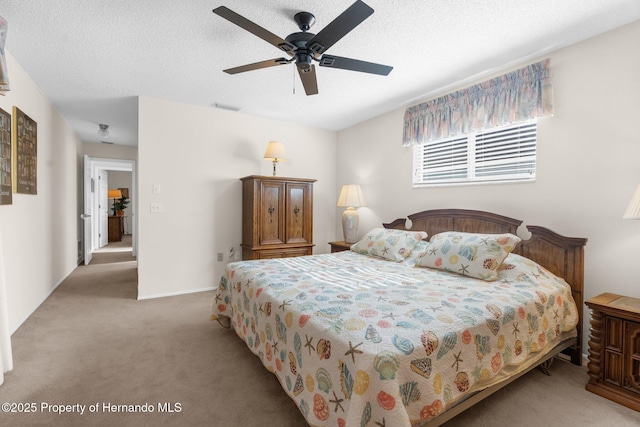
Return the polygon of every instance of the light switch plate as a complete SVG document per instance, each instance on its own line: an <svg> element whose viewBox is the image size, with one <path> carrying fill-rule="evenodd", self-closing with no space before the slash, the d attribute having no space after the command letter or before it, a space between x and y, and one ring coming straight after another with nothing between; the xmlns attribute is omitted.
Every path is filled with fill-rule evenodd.
<svg viewBox="0 0 640 427"><path fill-rule="evenodd" d="M153 194L159 195L161 192L161 188L160 184L153 184Z"/></svg>

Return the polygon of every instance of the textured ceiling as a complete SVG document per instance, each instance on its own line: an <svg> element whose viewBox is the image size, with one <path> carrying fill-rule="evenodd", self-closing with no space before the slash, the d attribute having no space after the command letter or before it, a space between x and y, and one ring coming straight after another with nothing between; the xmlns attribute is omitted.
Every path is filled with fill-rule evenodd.
<svg viewBox="0 0 640 427"><path fill-rule="evenodd" d="M354 0L297 1L293 0L133 0L0 0L0 14L9 21L6 49L16 59L84 141L98 142L98 123L110 124L111 142L137 146L137 96L146 96L213 108L214 103L239 107L242 113L289 121L332 130L339 130L397 108L411 105L452 85L499 70L640 19L640 0L364 0L376 12L327 51L332 54L395 66L388 77L316 66L319 95L306 96L293 64L232 75L222 73L223 69L283 56L280 50L213 13L212 9L224 5L282 38L299 30L291 17L299 11L313 12L317 20L311 32L316 33L351 5Z"/></svg>

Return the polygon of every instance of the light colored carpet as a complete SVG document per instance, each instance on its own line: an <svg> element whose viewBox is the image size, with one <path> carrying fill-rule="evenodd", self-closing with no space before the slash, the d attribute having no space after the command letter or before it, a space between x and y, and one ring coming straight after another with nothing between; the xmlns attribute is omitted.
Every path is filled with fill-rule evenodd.
<svg viewBox="0 0 640 427"><path fill-rule="evenodd" d="M79 267L13 335L14 370L6 374L4 385L0 387L0 402L35 403L35 413L0 413L0 425L23 426L194 426L247 427L268 426L283 427L306 426L305 421L294 404L282 390L275 377L264 369L259 360L233 332L208 320L214 293L207 292L142 301L136 301L136 263L129 252L105 250L95 254L91 265ZM640 413L585 391L586 369L556 360L550 378L536 370L447 423L446 427L511 425L520 426L614 425L616 426L640 426ZM107 405L145 405L154 409L152 413L108 412ZM51 412L45 405L85 405L85 414ZM176 412L160 412L160 408L171 408ZM91 405L97 405L96 412L89 412Z"/></svg>

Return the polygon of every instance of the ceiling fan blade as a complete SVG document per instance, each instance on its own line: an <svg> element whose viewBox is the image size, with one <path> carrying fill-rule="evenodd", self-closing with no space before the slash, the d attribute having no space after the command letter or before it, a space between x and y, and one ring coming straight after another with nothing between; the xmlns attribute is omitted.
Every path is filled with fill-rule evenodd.
<svg viewBox="0 0 640 427"><path fill-rule="evenodd" d="M388 75L394 67L354 59L330 55L323 55L320 60L319 65L325 67L329 67L375 74L382 75Z"/></svg>
<svg viewBox="0 0 640 427"><path fill-rule="evenodd" d="M318 54L321 54L361 23L372 14L375 13L373 9L360 0L357 1L331 22L318 33L312 39L307 42L307 47Z"/></svg>
<svg viewBox="0 0 640 427"><path fill-rule="evenodd" d="M224 70L224 72L230 74L235 74L255 70L280 65L287 65L290 61L284 58L277 58L254 63L245 65Z"/></svg>
<svg viewBox="0 0 640 427"><path fill-rule="evenodd" d="M316 76L315 67L316 66L312 65L307 71L303 71L302 69L297 67L301 80L305 90L306 95L313 95L318 94L317 80Z"/></svg>
<svg viewBox="0 0 640 427"><path fill-rule="evenodd" d="M296 50L296 46L288 42L260 26L224 6L221 6L213 10L214 13L222 17L255 35L259 37L278 48L291 54L292 52Z"/></svg>

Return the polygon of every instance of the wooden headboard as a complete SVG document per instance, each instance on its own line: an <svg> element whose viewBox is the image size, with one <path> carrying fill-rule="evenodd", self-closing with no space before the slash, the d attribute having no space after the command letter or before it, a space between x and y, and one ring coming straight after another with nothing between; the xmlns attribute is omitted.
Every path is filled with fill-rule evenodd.
<svg viewBox="0 0 640 427"><path fill-rule="evenodd" d="M587 242L587 238L574 238L562 236L546 228L538 226L526 226L527 230L531 233L531 238L520 242L513 252L524 256L538 263L554 274L564 279L572 287L572 294L578 309L579 319L577 330L578 336L575 345L568 350L572 363L580 365L582 361L583 288L584 284L584 247ZM438 209L419 212L408 216L411 221L410 229L405 226L407 218L397 219L390 223L383 224L384 228L418 231L426 231L430 237L440 232L453 231L483 233L508 233L517 234L517 230L523 221L488 212L460 209Z"/></svg>

